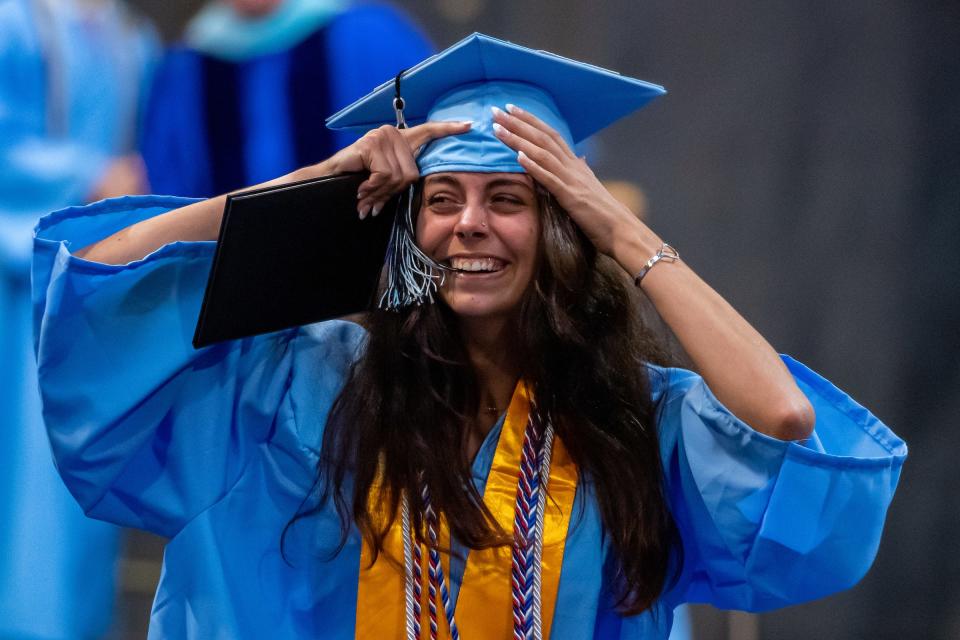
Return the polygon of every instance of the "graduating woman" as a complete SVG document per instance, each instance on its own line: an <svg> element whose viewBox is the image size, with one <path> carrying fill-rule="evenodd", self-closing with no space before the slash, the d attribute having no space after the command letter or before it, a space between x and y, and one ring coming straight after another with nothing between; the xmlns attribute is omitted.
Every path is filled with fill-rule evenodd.
<svg viewBox="0 0 960 640"><path fill-rule="evenodd" d="M378 215L393 194L413 184L411 225L390 248L385 309L370 310L361 322L332 321L192 350L191 339L225 199L130 198L56 212L38 225L34 276L41 387L50 434L65 481L89 515L170 537L152 616L151 637L664 638L676 605L691 601L756 612L820 597L855 584L870 566L906 452L906 445L866 410L802 364L778 354L658 236L607 193L571 146L663 92L659 87L476 34L419 65L332 117L329 125L370 129L358 142L320 163L277 179L274 184L342 172L370 171L357 196L359 216ZM657 367L661 349L637 323L631 288L648 295L701 373ZM381 124L395 115L405 118L426 123L404 129Z"/></svg>

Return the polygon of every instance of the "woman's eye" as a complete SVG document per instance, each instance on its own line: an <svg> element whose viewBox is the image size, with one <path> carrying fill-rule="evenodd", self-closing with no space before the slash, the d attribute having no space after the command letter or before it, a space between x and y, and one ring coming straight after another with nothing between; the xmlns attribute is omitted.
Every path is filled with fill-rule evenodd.
<svg viewBox="0 0 960 640"><path fill-rule="evenodd" d="M493 197L493 202L502 205L512 206L515 207L519 207L524 205L524 201L516 196L503 195Z"/></svg>
<svg viewBox="0 0 960 640"><path fill-rule="evenodd" d="M428 198L427 203L432 206L435 205L451 203L453 201L448 196L442 195L433 195Z"/></svg>

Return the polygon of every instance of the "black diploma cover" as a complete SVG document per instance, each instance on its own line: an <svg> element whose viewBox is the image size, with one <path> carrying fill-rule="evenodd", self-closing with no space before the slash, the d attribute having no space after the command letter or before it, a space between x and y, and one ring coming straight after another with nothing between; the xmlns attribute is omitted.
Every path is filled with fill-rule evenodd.
<svg viewBox="0 0 960 640"><path fill-rule="evenodd" d="M368 177L367 173L351 173L314 179L237 193L227 197L216 249L192 344L196 349L215 343L317 322L365 310L374 303L398 197L387 204L379 216L360 220L356 211L358 186Z"/></svg>

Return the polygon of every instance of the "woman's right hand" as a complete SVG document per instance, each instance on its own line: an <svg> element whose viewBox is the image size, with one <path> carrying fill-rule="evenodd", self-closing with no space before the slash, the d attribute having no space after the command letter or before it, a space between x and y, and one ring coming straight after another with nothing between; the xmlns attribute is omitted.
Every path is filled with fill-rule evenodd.
<svg viewBox="0 0 960 640"><path fill-rule="evenodd" d="M419 172L414 157L422 146L435 138L464 133L471 128L471 122L428 122L402 130L387 124L369 132L353 144L343 149L319 166L327 173L369 171L371 176L359 186L357 209L361 219L371 212L375 217L391 197L419 178Z"/></svg>
<svg viewBox="0 0 960 640"><path fill-rule="evenodd" d="M431 122L401 130L388 125L369 132L359 140L324 161L250 188L277 186L304 179L346 172L370 171L371 176L361 184L358 194L358 211L363 219L371 210L376 216L392 195L420 177L414 158L418 149L432 139L467 132L472 124L468 122ZM102 263L118 265L141 259L166 244L179 241L217 240L227 195L223 195L191 204L139 222L123 229L106 238L74 252L75 256Z"/></svg>

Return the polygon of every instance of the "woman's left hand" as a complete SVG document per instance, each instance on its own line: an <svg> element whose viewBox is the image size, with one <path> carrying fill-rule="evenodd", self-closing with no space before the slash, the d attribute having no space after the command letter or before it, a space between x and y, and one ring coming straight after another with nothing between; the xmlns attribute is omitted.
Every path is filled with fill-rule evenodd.
<svg viewBox="0 0 960 640"><path fill-rule="evenodd" d="M554 129L532 114L513 105L507 105L507 112L494 109L494 131L498 138L517 152L520 165L538 182L553 194L560 206L564 208L600 252L613 256L615 239L628 228L639 223L635 215L606 189L590 168L584 159L577 157L564 140Z"/></svg>
<svg viewBox="0 0 960 640"><path fill-rule="evenodd" d="M719 400L745 422L765 434L786 440L806 439L812 433L815 417L812 407L773 348L718 294L680 261L653 269L651 278L644 282L645 292ZM500 140L518 152L520 165L537 181L548 189L600 251L614 258L628 274L635 274L663 242L605 189L583 159L578 158L555 130L524 110L508 107L510 113L494 112L495 129Z"/></svg>

